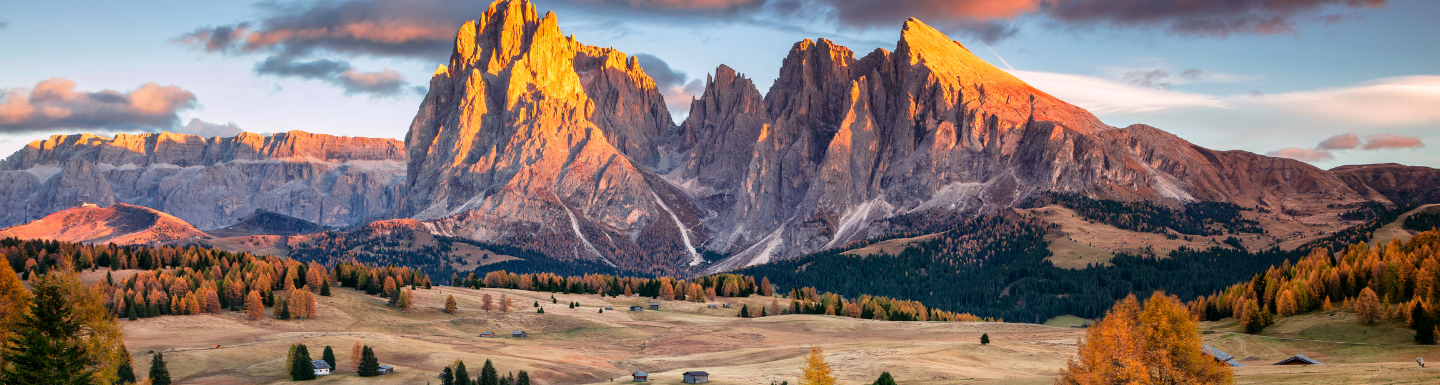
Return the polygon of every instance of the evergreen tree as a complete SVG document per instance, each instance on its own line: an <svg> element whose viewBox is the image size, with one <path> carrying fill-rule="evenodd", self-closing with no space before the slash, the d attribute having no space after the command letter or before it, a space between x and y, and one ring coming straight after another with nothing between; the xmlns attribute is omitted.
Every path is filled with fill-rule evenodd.
<svg viewBox="0 0 1440 385"><path fill-rule="evenodd" d="M1416 303L1411 312L1413 323L1412 327L1416 332L1414 339L1418 344L1427 345L1431 345L1436 344L1435 325L1429 314L1421 303Z"/></svg>
<svg viewBox="0 0 1440 385"><path fill-rule="evenodd" d="M883 373L874 381L872 385L897 385L895 381L892 377L890 373L887 371Z"/></svg>
<svg viewBox="0 0 1440 385"><path fill-rule="evenodd" d="M980 338L980 343L983 345L988 345L990 342L990 338L988 337L988 333L982 333L982 335Z"/></svg>
<svg viewBox="0 0 1440 385"><path fill-rule="evenodd" d="M539 308L538 310L537 308L537 313L540 314L544 314L544 308Z"/></svg>
<svg viewBox="0 0 1440 385"><path fill-rule="evenodd" d="M568 304L569 308L574 309L576 307L574 302L572 302Z"/></svg>
<svg viewBox="0 0 1440 385"><path fill-rule="evenodd" d="M138 319L138 318L134 304L127 307L127 320L134 321Z"/></svg>
<svg viewBox="0 0 1440 385"><path fill-rule="evenodd" d="M741 309L739 310L738 317L745 318L750 318L749 314L748 305L742 305Z"/></svg>
<svg viewBox="0 0 1440 385"><path fill-rule="evenodd" d="M322 353L322 359L328 363L332 370L338 370L337 361L333 351L331 347L327 345L324 349Z"/></svg>
<svg viewBox="0 0 1440 385"><path fill-rule="evenodd" d="M520 370L517 375L515 385L530 385L530 379L527 372L523 370Z"/></svg>
<svg viewBox="0 0 1440 385"><path fill-rule="evenodd" d="M82 340L77 337L83 330L78 316L66 297L61 283L46 276L35 281L29 313L19 315L19 319L6 330L13 334L0 361L8 364L0 370L0 384L87 384L92 383L93 365L98 364L88 355Z"/></svg>
<svg viewBox="0 0 1440 385"><path fill-rule="evenodd" d="M498 372L491 361L492 360L487 359L481 371L478 385L498 385Z"/></svg>
<svg viewBox="0 0 1440 385"><path fill-rule="evenodd" d="M451 367L447 366L442 371L440 377L442 384L440 385L454 385L455 381L454 374Z"/></svg>
<svg viewBox="0 0 1440 385"><path fill-rule="evenodd" d="M287 301L282 300L277 304L280 309L277 313L277 319L287 320L291 318L291 315Z"/></svg>
<svg viewBox="0 0 1440 385"><path fill-rule="evenodd" d="M312 360L308 352L308 348L303 344L298 344L295 349L293 361L290 371L291 378L295 381L303 381L315 379L314 369L312 365Z"/></svg>
<svg viewBox="0 0 1440 385"><path fill-rule="evenodd" d="M358 371L359 376L364 377L372 377L380 375L379 370L379 365L378 360L373 351L369 346L364 346L363 349L361 362Z"/></svg>
<svg viewBox="0 0 1440 385"><path fill-rule="evenodd" d="M552 304L558 304L558 299L555 298L552 293L551 300L552 298Z"/></svg>
<svg viewBox="0 0 1440 385"><path fill-rule="evenodd" d="M117 384L132 384L137 382L137 378L135 376L133 368L129 362L121 365L117 373L117 377L118 379Z"/></svg>
<svg viewBox="0 0 1440 385"><path fill-rule="evenodd" d="M514 385L515 379L513 372L511 373L507 373L507 376L499 378L499 385Z"/></svg>
<svg viewBox="0 0 1440 385"><path fill-rule="evenodd" d="M323 281L320 288L319 294L322 296L331 296L330 287L328 283L328 279Z"/></svg>
<svg viewBox="0 0 1440 385"><path fill-rule="evenodd" d="M151 385L171 385L172 380L166 364L161 353L155 353L152 357L151 367L149 371L149 378Z"/></svg>
<svg viewBox="0 0 1440 385"><path fill-rule="evenodd" d="M537 308L539 307L538 302L539 301L535 301L533 305L533 307L537 307Z"/></svg>
<svg viewBox="0 0 1440 385"><path fill-rule="evenodd" d="M473 385L472 379L468 377L468 372L463 361L457 361L454 367L456 367L454 375L455 377L455 385Z"/></svg>
<svg viewBox="0 0 1440 385"><path fill-rule="evenodd" d="M598 313L602 313L604 312L604 308L600 308L598 312Z"/></svg>

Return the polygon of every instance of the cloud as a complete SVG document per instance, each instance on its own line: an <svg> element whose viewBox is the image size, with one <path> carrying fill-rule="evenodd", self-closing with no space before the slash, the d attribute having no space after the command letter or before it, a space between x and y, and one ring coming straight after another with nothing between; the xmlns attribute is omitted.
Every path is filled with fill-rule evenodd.
<svg viewBox="0 0 1440 385"><path fill-rule="evenodd" d="M667 108L678 121L688 114L690 103L694 96L703 92L704 85L697 79L687 81L688 77L685 73L671 68L666 62L653 55L643 53L634 55L641 66L650 77L654 80L657 87L666 101Z"/></svg>
<svg viewBox="0 0 1440 385"><path fill-rule="evenodd" d="M1127 82L1087 76L1046 72L1021 71L1015 70L1010 73L1035 87L1061 99L1099 114L1110 113L1131 113L1189 107L1205 107L1224 108L1220 97L1141 86Z"/></svg>
<svg viewBox="0 0 1440 385"><path fill-rule="evenodd" d="M1128 72L1123 75L1123 80L1131 84L1150 88L1169 89L1171 84L1168 80L1170 75L1162 69L1156 69L1151 71L1132 71Z"/></svg>
<svg viewBox="0 0 1440 385"><path fill-rule="evenodd" d="M75 128L105 130L151 130L166 129L176 126L179 120L177 112L197 106L196 95L177 86L161 86L154 83L146 83L127 93L110 90L93 92L77 91L75 82L61 78L52 78L38 83L31 89L17 88L0 91L0 133L26 133L65 128Z"/></svg>
<svg viewBox="0 0 1440 385"><path fill-rule="evenodd" d="M230 137L235 136L243 132L236 123L230 122L224 125L206 122L197 118L193 118L184 126L169 130L170 132L197 135L204 137Z"/></svg>
<svg viewBox="0 0 1440 385"><path fill-rule="evenodd" d="M1360 146L1361 142L1360 138L1355 133L1347 133L1333 136L1321 141L1316 147L1323 150L1349 150L1354 149Z"/></svg>
<svg viewBox="0 0 1440 385"><path fill-rule="evenodd" d="M317 80L337 86L345 90L346 95L367 94L378 97L399 96L405 91L411 91L404 78L398 71L387 69L380 72L361 72L353 69L348 62L320 59L308 61L300 61L284 56L276 55L256 64L253 71L257 74L313 80Z"/></svg>
<svg viewBox="0 0 1440 385"><path fill-rule="evenodd" d="M1275 157L1289 158L1306 162L1317 162L1333 160L1335 155L1327 151L1313 149L1291 148L1286 148L1268 152L1264 155Z"/></svg>
<svg viewBox="0 0 1440 385"><path fill-rule="evenodd" d="M1384 78L1351 86L1266 95L1262 98L1246 98L1235 102L1251 103L1273 108L1282 109L1292 113L1313 115L1340 121L1371 126L1398 126L1422 124L1440 124L1440 100L1440 76L1431 75Z"/></svg>
<svg viewBox="0 0 1440 385"><path fill-rule="evenodd" d="M448 57L456 31L464 22L484 12L489 3L484 1L412 0L358 0L354 1L283 4L265 3L260 6L262 19L221 26L203 27L177 37L171 41L208 52L225 53L275 53L299 57L323 52L392 57L442 59Z"/></svg>
<svg viewBox="0 0 1440 385"><path fill-rule="evenodd" d="M1368 137L1362 149L1369 150L1392 149L1407 149L1420 148L1425 146L1420 138L1390 134L1376 134Z"/></svg>
<svg viewBox="0 0 1440 385"><path fill-rule="evenodd" d="M1385 6L1387 0L1264 0L1228 1L1121 0L1057 0L1046 2L1043 13L1059 23L1071 26L1107 26L1115 28L1158 28L1175 35L1202 37L1225 37L1235 34L1295 34L1298 22L1309 20L1330 24L1345 19L1344 15L1330 13Z"/></svg>

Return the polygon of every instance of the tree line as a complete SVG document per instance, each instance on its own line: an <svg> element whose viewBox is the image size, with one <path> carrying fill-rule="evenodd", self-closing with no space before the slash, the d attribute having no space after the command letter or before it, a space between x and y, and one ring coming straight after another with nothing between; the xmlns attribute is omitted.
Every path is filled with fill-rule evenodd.
<svg viewBox="0 0 1440 385"><path fill-rule="evenodd" d="M1228 202L1195 202L1186 204L1179 210L1146 201L1121 201L1105 199L1096 199L1073 193L1048 193L1026 202L1025 207L1040 207L1053 203L1069 208L1088 219L1107 224L1121 229L1162 234L1167 234L1171 231L1181 234L1197 236L1212 236L1233 233L1264 233L1258 222L1244 218L1240 213L1250 209Z"/></svg>

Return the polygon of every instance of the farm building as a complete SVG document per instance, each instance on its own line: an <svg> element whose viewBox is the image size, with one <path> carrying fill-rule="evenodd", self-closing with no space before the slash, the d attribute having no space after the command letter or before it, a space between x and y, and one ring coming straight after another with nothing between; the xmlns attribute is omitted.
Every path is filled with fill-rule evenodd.
<svg viewBox="0 0 1440 385"><path fill-rule="evenodd" d="M394 373L394 367L390 365L379 365L378 373L382 375Z"/></svg>
<svg viewBox="0 0 1440 385"><path fill-rule="evenodd" d="M709 304L708 303L707 308L713 309L717 309L718 307L718 305L714 304Z"/></svg>
<svg viewBox="0 0 1440 385"><path fill-rule="evenodd" d="M1322 365L1322 363L1311 358L1307 357L1302 354L1296 354L1296 355L1278 362L1272 365Z"/></svg>
<svg viewBox="0 0 1440 385"><path fill-rule="evenodd" d="M527 333L523 331L516 331L512 332L512 337L515 338L528 338L528 333Z"/></svg>
<svg viewBox="0 0 1440 385"><path fill-rule="evenodd" d="M708 378L709 374L703 371L691 371L683 373L683 382L692 384L705 383L709 382Z"/></svg>
<svg viewBox="0 0 1440 385"><path fill-rule="evenodd" d="M660 308L660 303L652 302L650 303L649 304L649 308L652 310L659 310Z"/></svg>
<svg viewBox="0 0 1440 385"><path fill-rule="evenodd" d="M630 311L642 311L644 310L643 307L639 306L631 306L630 309Z"/></svg>
<svg viewBox="0 0 1440 385"><path fill-rule="evenodd" d="M479 337L494 337L496 333L488 331L480 334Z"/></svg>
<svg viewBox="0 0 1440 385"><path fill-rule="evenodd" d="M722 306L724 308L731 308L731 304L729 303L723 303Z"/></svg>
<svg viewBox="0 0 1440 385"><path fill-rule="evenodd" d="M1218 361L1225 363L1230 366L1235 367L1244 367L1245 365L1239 363L1234 360L1234 356L1219 350L1209 345L1203 345L1202 352L1207 355Z"/></svg>
<svg viewBox="0 0 1440 385"><path fill-rule="evenodd" d="M632 373L634 383L635 382L648 382L648 373L646 372L641 371Z"/></svg>
<svg viewBox="0 0 1440 385"><path fill-rule="evenodd" d="M311 362L313 370L315 375L319 376L330 375L332 368L327 361L323 360L312 360Z"/></svg>
<svg viewBox="0 0 1440 385"><path fill-rule="evenodd" d="M605 309L603 310L613 310L613 307L607 306L603 308Z"/></svg>

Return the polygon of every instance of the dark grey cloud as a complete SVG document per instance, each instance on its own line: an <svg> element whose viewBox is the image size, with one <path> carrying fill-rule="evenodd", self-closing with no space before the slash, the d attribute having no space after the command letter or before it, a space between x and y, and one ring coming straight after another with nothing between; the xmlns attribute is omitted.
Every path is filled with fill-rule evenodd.
<svg viewBox="0 0 1440 385"><path fill-rule="evenodd" d="M348 62L320 59L304 61L285 56L272 56L257 64L254 68L256 74L312 80L316 80L337 86L343 89L347 95L364 94L379 97L401 96L406 92L413 92L417 87L409 87L403 76L397 71L387 69L379 72L363 72L355 70Z"/></svg>
<svg viewBox="0 0 1440 385"><path fill-rule="evenodd" d="M1335 24L1346 17L1333 12L1346 12L1358 9L1380 7L1386 4L1387 0L1211 0L1189 1L1161 0L1056 0L1044 2L1043 14L1063 24L1071 26L1105 26L1117 28L1158 28L1175 35L1205 37L1225 37L1235 34L1294 34L1297 23L1309 20Z"/></svg>
<svg viewBox="0 0 1440 385"><path fill-rule="evenodd" d="M1187 69L1181 72L1180 78L1192 81L1201 81L1210 79L1212 75L1208 72L1200 69Z"/></svg>
<svg viewBox="0 0 1440 385"><path fill-rule="evenodd" d="M1159 69L1148 71L1131 71L1127 72L1122 76L1122 80L1131 84L1152 88L1165 89L1169 89L1172 84L1170 81L1170 76L1166 71Z"/></svg>
<svg viewBox="0 0 1440 385"><path fill-rule="evenodd" d="M24 133L48 131L58 129L89 129L101 131L143 130L147 132L175 128L179 120L177 112L197 106L196 95L177 86L163 86L153 83L146 83L128 92L105 90L93 92L77 91L75 82L60 77L38 82L33 88L16 88L0 90L0 133Z"/></svg>
<svg viewBox="0 0 1440 385"><path fill-rule="evenodd" d="M704 84L698 79L689 79L686 73L674 69L661 59L653 55L640 53L634 56L647 75L652 78L665 99L668 110L674 113L681 113L688 112L689 104L693 97L703 92Z"/></svg>
<svg viewBox="0 0 1440 385"><path fill-rule="evenodd" d="M223 125L219 124L206 122L196 118L192 118L186 125L173 129L169 130L170 132L195 135L206 137L230 137L235 136L243 132L239 126L232 122Z"/></svg>

